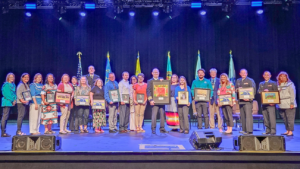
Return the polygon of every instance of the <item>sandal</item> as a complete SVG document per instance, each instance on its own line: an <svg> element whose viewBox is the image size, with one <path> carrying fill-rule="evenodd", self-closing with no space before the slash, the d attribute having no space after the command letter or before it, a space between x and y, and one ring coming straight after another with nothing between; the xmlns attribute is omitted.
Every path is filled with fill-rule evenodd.
<svg viewBox="0 0 300 169"><path fill-rule="evenodd" d="M82 130L85 132L83 133L88 133L90 132L86 129Z"/></svg>
<svg viewBox="0 0 300 169"><path fill-rule="evenodd" d="M19 131L15 134L19 136L26 135L26 133L21 132L23 131Z"/></svg>
<svg viewBox="0 0 300 169"><path fill-rule="evenodd" d="M140 127L137 127L136 131L139 132L140 132Z"/></svg>
<svg viewBox="0 0 300 169"><path fill-rule="evenodd" d="M100 133L101 131L97 129L95 129L95 133Z"/></svg>
<svg viewBox="0 0 300 169"><path fill-rule="evenodd" d="M6 133L2 133L1 136L2 137L10 137L12 136Z"/></svg>
<svg viewBox="0 0 300 169"><path fill-rule="evenodd" d="M50 130L49 132L51 132L51 134L55 134L55 131Z"/></svg>
<svg viewBox="0 0 300 169"><path fill-rule="evenodd" d="M84 130L82 129L80 129L80 133L84 133Z"/></svg>
<svg viewBox="0 0 300 169"><path fill-rule="evenodd" d="M141 132L145 132L145 130L141 128L140 131Z"/></svg>
<svg viewBox="0 0 300 169"><path fill-rule="evenodd" d="M45 135L49 134L53 134L49 131L45 131L44 133Z"/></svg>

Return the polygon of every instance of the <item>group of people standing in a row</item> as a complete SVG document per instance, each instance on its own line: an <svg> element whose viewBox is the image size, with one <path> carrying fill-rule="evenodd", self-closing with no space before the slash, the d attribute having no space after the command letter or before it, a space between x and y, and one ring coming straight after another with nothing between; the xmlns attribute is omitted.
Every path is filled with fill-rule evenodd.
<svg viewBox="0 0 300 169"><path fill-rule="evenodd" d="M132 75L129 80L129 72L122 72L122 79L119 83L115 81L115 73L109 73L109 80L105 85L98 75L94 74L95 70L94 66L89 66L88 70L89 74L78 79L74 76L70 79L69 75L63 73L60 84L56 86L54 75L50 73L46 76L44 85L42 76L39 72L34 76L33 83L29 84L30 77L28 73L23 73L16 90L15 81L15 77L13 73L9 73L6 78L6 82L2 85L2 92L3 96L2 100L3 114L1 124L1 137L9 137L10 135L6 133L6 125L8 117L12 107L16 105L18 110L17 129L16 135L25 135L21 129L24 116L29 104L29 122L30 134L35 135L40 134L39 129L41 122L45 127L44 134L55 134L51 127L54 124L58 122L57 108L60 107L61 114L60 121L60 130L59 134L66 134L71 132L78 133L88 133L87 127L90 111L92 111L93 117L93 125L96 133L104 133L102 126L106 126L106 110L108 110L109 117L108 120L110 133L114 133L118 132L117 126L117 112L119 109L119 132L124 133L128 132L128 128L140 132L146 132L143 128L144 113L148 100L152 108L152 121L151 128L154 135L156 132L157 113L160 112L160 133L169 133L165 128L165 110L177 110L179 115L180 133L189 134L189 122L188 118L189 110L189 106L193 104L194 113L197 117L198 123L198 129L202 129L202 115L206 129L215 127L214 117L215 111L217 114L219 131L222 132L222 125L223 121L222 112L227 126L226 134L231 134L233 125L232 110L233 105L239 103L242 128L241 134L252 134L253 130L252 99L248 99L238 100L236 94L240 88L250 87L254 87L254 95L256 90L256 85L253 79L247 77L248 74L246 69L241 69L240 74L241 78L236 81L235 85L229 79L226 73L220 74L220 79L216 77L218 71L214 68L210 69L210 79L205 79L205 69L198 69L198 75L199 79L193 81L191 88L187 85L185 76L178 77L175 73L171 77L171 101L170 105L156 105L152 98L153 92L153 80L163 80L159 75L159 71L156 67L152 71L153 78L144 83L144 74ZM265 80L259 84L258 94L264 91L280 91L280 104L278 104L280 114L283 119L287 131L283 134L290 136L293 135L295 116L295 110L297 106L295 98L295 87L293 83L286 72L280 72L277 77L277 83L271 80L271 72L265 71L263 75ZM265 134L276 135L276 117L274 104L262 105L262 111L266 128ZM74 99L77 96L89 96L91 105L94 99L106 101L108 109L93 109L89 106L74 105ZM70 93L72 98L71 104L60 104L58 105L54 102L48 103L45 95L49 92L63 92ZM211 89L211 95L209 103L202 101L193 101L194 93L195 88ZM125 103L120 96L120 102L113 102L109 95L109 91L118 89L120 95L125 94L130 95L130 101ZM178 95L179 91L188 91L189 103L186 105L177 105ZM230 94L232 98L232 105L219 106L219 95L226 95ZM23 95L25 91L30 91L33 100L26 101ZM144 94L144 102L137 102L137 94ZM67 129L68 121L70 130ZM210 113L208 117L208 109Z"/></svg>

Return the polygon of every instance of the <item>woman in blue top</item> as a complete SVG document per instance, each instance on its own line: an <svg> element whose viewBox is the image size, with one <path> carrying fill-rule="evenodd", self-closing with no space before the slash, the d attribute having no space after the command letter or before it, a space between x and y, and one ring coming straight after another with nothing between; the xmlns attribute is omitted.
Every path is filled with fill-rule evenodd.
<svg viewBox="0 0 300 169"><path fill-rule="evenodd" d="M12 73L8 73L6 77L6 81L3 85L1 91L2 89L2 96L3 94L2 102L1 106L3 107L3 114L1 122L1 137L10 137L10 135L6 133L6 129L7 119L8 119L11 108L11 107L15 106L17 100L16 91L16 87L14 83L15 81L15 75Z"/></svg>
<svg viewBox="0 0 300 169"><path fill-rule="evenodd" d="M191 90L189 86L187 86L186 78L183 76L182 75L179 79L179 87L178 85L175 89L175 97L178 103L179 98L180 99L183 101L187 99L187 104L177 104L178 106L178 110L180 126L180 133L188 134L189 132L189 118L188 120L189 108L190 104L192 103ZM188 96L187 97L186 93L180 93L180 95L178 94L182 91L184 91L188 92Z"/></svg>
<svg viewBox="0 0 300 169"><path fill-rule="evenodd" d="M36 73L34 77L33 83L30 84L30 91L32 98L32 99L30 102L29 121L29 127L31 135L36 135L40 134L39 130L41 118L41 104L42 100L41 97L41 93L43 86L42 82L43 84L42 76L40 73Z"/></svg>

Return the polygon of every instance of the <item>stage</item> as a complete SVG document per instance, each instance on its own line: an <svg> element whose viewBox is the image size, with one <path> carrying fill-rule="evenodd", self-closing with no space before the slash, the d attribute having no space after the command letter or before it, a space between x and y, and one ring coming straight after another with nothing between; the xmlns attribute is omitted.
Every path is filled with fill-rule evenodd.
<svg viewBox="0 0 300 169"><path fill-rule="evenodd" d="M102 166L106 168L121 168L126 162L126 167L135 168L163 168L167 167L178 168L192 168L196 167L213 168L231 168L235 167L246 168L265 168L266 166L274 168L300 168L300 139L296 131L293 137L286 137L286 152L240 152L233 149L233 137L240 135L238 131L233 131L233 135L228 135L222 134L222 142L220 146L223 149L219 151L203 151L193 149L188 140L193 130L198 130L193 124L189 134L184 134L176 132L171 132L167 134L161 134L157 129L157 134L151 134L150 122L145 122L145 133L140 133L132 132L121 134L108 132L108 127L105 127L105 133L101 134L95 134L91 128L89 134L75 134L61 135L62 139L62 149L55 152L11 152L11 142L12 138L1 138L0 151L0 166L7 168L18 168L22 166L22 168L53 168L54 166L58 168L86 168ZM12 123L8 123L7 132L11 134L15 134L16 125L13 121ZM277 123L277 134L285 132L283 123ZM28 133L28 123L24 123L23 127L23 131ZM300 130L300 124L296 122L295 131ZM262 131L254 131L254 135L261 135ZM44 130L42 125L40 131ZM255 129L258 124L254 124Z"/></svg>

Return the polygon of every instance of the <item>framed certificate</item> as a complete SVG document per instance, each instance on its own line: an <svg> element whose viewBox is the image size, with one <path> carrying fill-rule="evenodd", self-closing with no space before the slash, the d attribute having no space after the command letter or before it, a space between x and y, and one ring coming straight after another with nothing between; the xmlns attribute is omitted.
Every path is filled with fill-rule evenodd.
<svg viewBox="0 0 300 169"><path fill-rule="evenodd" d="M145 103L144 102L144 94L137 94L137 102L141 104Z"/></svg>
<svg viewBox="0 0 300 169"><path fill-rule="evenodd" d="M261 98L262 104L280 104L280 99L279 92L277 91L275 92L262 92L261 94Z"/></svg>
<svg viewBox="0 0 300 169"><path fill-rule="evenodd" d="M249 87L245 88L239 88L238 92L239 90L239 97L240 101L242 99L254 99L254 91L253 87Z"/></svg>
<svg viewBox="0 0 300 169"><path fill-rule="evenodd" d="M170 104L170 85L171 85L169 80L161 80L163 81L157 80L153 80L153 98L152 96L154 103L155 101L155 105L163 105Z"/></svg>
<svg viewBox="0 0 300 169"><path fill-rule="evenodd" d="M202 101L206 102L210 101L211 90L210 89L196 88L194 90L194 100L197 101Z"/></svg>
<svg viewBox="0 0 300 169"><path fill-rule="evenodd" d="M76 96L75 101L75 105L78 106L89 106L90 104L90 100L89 96Z"/></svg>
<svg viewBox="0 0 300 169"><path fill-rule="evenodd" d="M116 102L120 102L120 97L119 90L117 89L113 90L109 90L109 96L111 101L115 103Z"/></svg>
<svg viewBox="0 0 300 169"><path fill-rule="evenodd" d="M26 92L22 92L23 97L25 101L31 101L32 99L32 97L30 91L24 91Z"/></svg>
<svg viewBox="0 0 300 169"><path fill-rule="evenodd" d="M49 91L47 91L46 94L46 102L50 103L54 103L55 101L55 92Z"/></svg>
<svg viewBox="0 0 300 169"><path fill-rule="evenodd" d="M92 107L92 109L98 109L102 110L105 109L105 100L93 100Z"/></svg>
<svg viewBox="0 0 300 169"><path fill-rule="evenodd" d="M226 105L231 105L232 103L232 97L229 93L229 95L221 95L217 96L219 97L219 105L223 106Z"/></svg>
<svg viewBox="0 0 300 169"><path fill-rule="evenodd" d="M61 104L70 104L71 102L71 93L60 92L56 92L55 95L55 102Z"/></svg>
<svg viewBox="0 0 300 169"><path fill-rule="evenodd" d="M129 94L122 94L122 99L124 103L129 104Z"/></svg>
<svg viewBox="0 0 300 169"><path fill-rule="evenodd" d="M189 93L186 91L179 91L178 94L178 105L188 105L189 103Z"/></svg>

